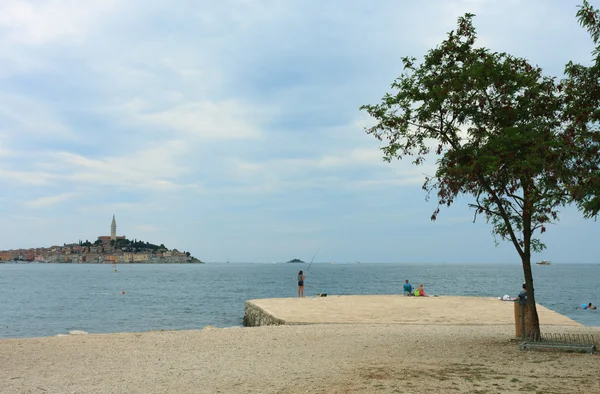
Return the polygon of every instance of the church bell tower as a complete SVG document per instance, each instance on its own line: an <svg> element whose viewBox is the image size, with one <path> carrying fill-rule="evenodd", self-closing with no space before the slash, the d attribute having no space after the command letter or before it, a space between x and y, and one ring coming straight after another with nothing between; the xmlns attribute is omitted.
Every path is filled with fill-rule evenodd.
<svg viewBox="0 0 600 394"><path fill-rule="evenodd" d="M111 232L110 239L116 241L116 223L115 216L113 213L113 216L111 226Z"/></svg>

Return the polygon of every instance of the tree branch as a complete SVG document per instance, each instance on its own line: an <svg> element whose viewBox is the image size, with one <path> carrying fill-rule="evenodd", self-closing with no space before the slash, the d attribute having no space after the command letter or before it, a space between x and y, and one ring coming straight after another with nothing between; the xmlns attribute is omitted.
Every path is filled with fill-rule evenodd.
<svg viewBox="0 0 600 394"><path fill-rule="evenodd" d="M498 208L499 212L499 216L503 219L505 223L510 237L512 242L521 258L524 258L524 252L515 234L511 224L509 220L509 216L505 210L500 199L482 174L478 171L477 175L481 183L492 198Z"/></svg>
<svg viewBox="0 0 600 394"><path fill-rule="evenodd" d="M427 125L420 125L413 122L407 121L407 124L416 127L423 128L432 132L437 133L438 133L443 140L446 140L443 142L445 142L450 145L455 149L461 148L452 141L445 135L441 133L441 131Z"/></svg>
<svg viewBox="0 0 600 394"><path fill-rule="evenodd" d="M471 208L475 208L478 212L480 210L486 212L490 215L500 216L500 213L492 210L479 204L474 204L470 203L467 205Z"/></svg>

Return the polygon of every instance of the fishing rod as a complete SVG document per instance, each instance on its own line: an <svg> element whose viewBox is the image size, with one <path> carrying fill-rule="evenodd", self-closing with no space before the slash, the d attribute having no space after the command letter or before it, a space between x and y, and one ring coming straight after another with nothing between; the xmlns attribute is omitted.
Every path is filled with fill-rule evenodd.
<svg viewBox="0 0 600 394"><path fill-rule="evenodd" d="M310 268L315 258L319 251L318 249L317 251L313 256L309 265L306 271L307 273Z"/></svg>

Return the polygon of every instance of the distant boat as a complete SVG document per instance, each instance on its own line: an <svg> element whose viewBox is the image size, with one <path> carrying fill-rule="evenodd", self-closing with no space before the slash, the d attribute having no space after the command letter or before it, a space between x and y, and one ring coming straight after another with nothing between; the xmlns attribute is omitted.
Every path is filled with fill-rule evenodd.
<svg viewBox="0 0 600 394"><path fill-rule="evenodd" d="M332 260L331 264L335 264Z"/></svg>
<svg viewBox="0 0 600 394"><path fill-rule="evenodd" d="M551 265L551 262L547 260L543 260L538 262L535 264L542 265Z"/></svg>

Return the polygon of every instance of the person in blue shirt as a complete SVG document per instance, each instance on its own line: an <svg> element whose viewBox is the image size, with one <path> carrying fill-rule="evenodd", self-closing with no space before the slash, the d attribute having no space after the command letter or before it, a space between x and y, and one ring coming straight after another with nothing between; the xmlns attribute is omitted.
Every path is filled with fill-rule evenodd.
<svg viewBox="0 0 600 394"><path fill-rule="evenodd" d="M596 306L593 306L592 303L588 303L590 304L585 305L587 304L582 304L582 309L586 310L590 309L588 310L595 310L597 309Z"/></svg>
<svg viewBox="0 0 600 394"><path fill-rule="evenodd" d="M414 294L412 294L413 288L411 284L410 285L408 278L406 281L405 279L405 284L403 285L404 293L405 296L410 296Z"/></svg>

